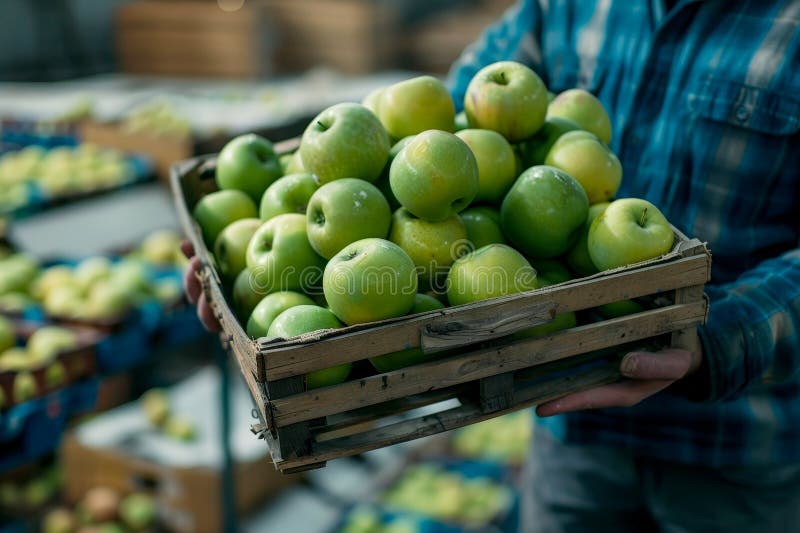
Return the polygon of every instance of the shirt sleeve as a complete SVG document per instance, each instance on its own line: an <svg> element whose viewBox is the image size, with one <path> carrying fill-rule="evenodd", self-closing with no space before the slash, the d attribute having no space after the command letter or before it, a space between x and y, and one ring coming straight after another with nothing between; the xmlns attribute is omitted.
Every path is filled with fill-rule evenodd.
<svg viewBox="0 0 800 533"><path fill-rule="evenodd" d="M704 361L701 369L704 385L694 399L707 400L722 400L735 397L753 383L778 384L795 378L800 372L800 249L795 249L775 258L767 260L729 284L705 287L710 300L708 322L698 330L704 351Z"/></svg>
<svg viewBox="0 0 800 533"><path fill-rule="evenodd" d="M541 9L538 0L519 0L516 4L510 7L497 22L485 29L479 39L467 47L451 67L448 77L448 83L458 111L463 108L463 101L467 86L472 78L481 68L497 61L512 60L526 64L542 75L542 58L540 40Z"/></svg>

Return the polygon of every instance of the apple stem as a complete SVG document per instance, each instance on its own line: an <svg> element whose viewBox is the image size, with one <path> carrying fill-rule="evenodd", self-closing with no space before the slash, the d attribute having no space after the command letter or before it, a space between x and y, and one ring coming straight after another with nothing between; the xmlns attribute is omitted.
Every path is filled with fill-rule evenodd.
<svg viewBox="0 0 800 533"><path fill-rule="evenodd" d="M644 206L639 222L640 227L644 227L645 223L645 219L648 211L648 208Z"/></svg>
<svg viewBox="0 0 800 533"><path fill-rule="evenodd" d="M328 129L327 126L320 121L318 119L317 123L320 128L324 131Z"/></svg>

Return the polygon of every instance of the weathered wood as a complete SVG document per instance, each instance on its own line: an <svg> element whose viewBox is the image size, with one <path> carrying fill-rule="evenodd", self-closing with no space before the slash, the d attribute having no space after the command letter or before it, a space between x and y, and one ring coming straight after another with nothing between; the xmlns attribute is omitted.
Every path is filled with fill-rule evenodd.
<svg viewBox="0 0 800 533"><path fill-rule="evenodd" d="M485 348L467 354L431 362L303 393L292 397L274 401L275 423L278 428L297 422L395 399L422 392L455 385L505 372L517 370L626 342L638 340L694 326L702 322L706 312L705 301L650 310L636 314L568 329L540 339L520 339L501 346Z"/></svg>
<svg viewBox="0 0 800 533"><path fill-rule="evenodd" d="M667 264L644 267L634 271L617 273L587 281L552 286L532 292L459 307L449 308L366 328L349 328L328 333L322 340L312 341L309 336L297 341L267 342L259 341L261 354L257 355L269 379L279 379L408 348L419 347L421 335L432 328L444 331L449 327L461 331L462 315L470 316L470 324L475 328L482 319L491 326L487 329L477 330L469 335L469 344L492 339L509 334L509 329L497 330L492 327L497 321L497 316L506 317L519 330L546 322L539 310L549 313L561 313L586 309L603 304L670 290L688 285L703 284L707 276L708 264L704 256L692 256L675 260ZM460 333L453 338L453 346L460 347L467 341ZM436 347L441 350L446 344L440 339ZM532 316L529 312L530 308L538 309Z"/></svg>
<svg viewBox="0 0 800 533"><path fill-rule="evenodd" d="M671 336L671 346L677 348L682 348L695 353L701 353L702 349L697 331L694 327L673 332ZM703 285L698 285L675 290L674 303L684 303L705 298Z"/></svg>
<svg viewBox="0 0 800 533"><path fill-rule="evenodd" d="M310 453L312 440L310 428L313 417L309 417L303 421L299 421L283 427L279 435L276 430L276 426L270 426L270 432L276 437L281 456L284 460L297 456L303 456ZM275 401L304 392L306 389L304 377L299 376L267 383L267 393L269 401L267 409L270 414L269 421L275 421Z"/></svg>
<svg viewBox="0 0 800 533"><path fill-rule="evenodd" d="M506 409L513 405L514 401L513 389L514 381L514 375L510 372L499 374L479 379L479 394L481 411L487 413Z"/></svg>
<svg viewBox="0 0 800 533"><path fill-rule="evenodd" d="M537 385L533 389L527 388L515 390L515 397L527 399L508 409L491 413L482 413L478 403L474 402L423 417L410 419L358 434L315 444L311 454L306 457L276 462L276 466L284 473L286 469L357 454L453 429L505 414L591 387L613 382L619 378L619 371L613 364L575 376L560 377Z"/></svg>

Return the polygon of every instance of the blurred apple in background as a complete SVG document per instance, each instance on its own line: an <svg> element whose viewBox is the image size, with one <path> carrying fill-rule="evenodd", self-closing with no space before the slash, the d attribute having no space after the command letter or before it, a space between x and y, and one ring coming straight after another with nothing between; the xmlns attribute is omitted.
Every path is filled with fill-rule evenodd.
<svg viewBox="0 0 800 533"><path fill-rule="evenodd" d="M584 189L591 204L603 202L610 200L619 188L622 178L622 167L615 154L593 134L585 131L572 131L564 134L554 143L545 160L545 164L562 169L576 179Z"/></svg>
<svg viewBox="0 0 800 533"><path fill-rule="evenodd" d="M445 85L439 80L431 76L420 76L385 87L376 98L377 115L388 133L394 139L399 139L428 130L454 131L455 107L451 96Z"/></svg>
<svg viewBox="0 0 800 533"><path fill-rule="evenodd" d="M289 308L278 315L272 322L267 333L268 337L276 337L287 338L306 333L326 329L336 329L341 328L342 324L330 310L314 305L298 305ZM351 365L347 363L308 373L306 377L307 388L312 389L332 385L343 382L350 373Z"/></svg>
<svg viewBox="0 0 800 533"><path fill-rule="evenodd" d="M611 142L612 134L611 123L608 115L602 104L594 95L583 89L570 89L557 95L547 108L547 117L557 117L571 120L580 126L580 128L596 135L606 146Z"/></svg>
<svg viewBox="0 0 800 533"><path fill-rule="evenodd" d="M528 67L520 63L512 61L501 61L489 65L481 69L471 80L465 93L464 109L471 128L489 129L498 132L510 142L517 142L532 136L540 129L544 122L547 111L547 91L545 85L536 73Z"/></svg>
<svg viewBox="0 0 800 533"><path fill-rule="evenodd" d="M182 262L182 254L180 250L181 237L173 231L169 230L158 230L149 234L142 242L139 248L141 256L144 260L154 264L161 265L173 264Z"/></svg>
<svg viewBox="0 0 800 533"><path fill-rule="evenodd" d="M517 163L516 156L511 146L505 138L495 131L482 129L467 129L456 132L456 135L466 143L472 151L477 163L479 180L478 191L474 198L474 202L483 202L495 203L500 202L511 187L517 176Z"/></svg>
<svg viewBox="0 0 800 533"><path fill-rule="evenodd" d="M674 241L674 233L670 224L656 206L646 200L633 198L627 198L614 201L601 213L596 217L589 230L588 241L588 249L592 262L600 271L624 266L660 256L670 251Z"/></svg>
<svg viewBox="0 0 800 533"><path fill-rule="evenodd" d="M449 273L447 281L447 296L450 304L456 306L496 297L514 294L538 288L537 273L526 259L516 250L504 244L491 244L463 256L454 262Z"/></svg>
<svg viewBox="0 0 800 533"><path fill-rule="evenodd" d="M255 202L259 202L265 190L284 173L271 142L264 138L255 134L245 134L237 137L228 142L221 150L217 159L216 168L216 180L219 187L224 190L238 190L244 192Z"/></svg>
<svg viewBox="0 0 800 533"><path fill-rule="evenodd" d="M212 249L215 241L220 232L231 223L237 220L247 218L257 218L258 215L255 202L244 192L237 190L222 190L205 195L194 207L193 216L200 226L206 246Z"/></svg>
<svg viewBox="0 0 800 533"><path fill-rule="evenodd" d="M27 292L31 284L39 272L39 265L35 260L21 253L17 253L0 260L0 294L12 292Z"/></svg>
<svg viewBox="0 0 800 533"><path fill-rule="evenodd" d="M400 152L392 162L390 170L390 183L392 191L400 204L417 217L433 222L442 221L466 208L473 200L478 190L478 168L476 160L468 145L453 134L435 130L429 130L415 136Z"/></svg>
<svg viewBox="0 0 800 533"><path fill-rule="evenodd" d="M418 286L417 275L414 263L407 253L397 245L384 239L368 238L350 244L330 260L325 268L323 280L324 294L330 308L341 321L348 325L358 324L406 315L413 306Z"/></svg>
<svg viewBox="0 0 800 533"><path fill-rule="evenodd" d="M73 270L73 279L78 286L83 291L88 291L91 286L99 281L107 279L111 276L112 268L112 263L107 257L99 256L87 258L79 262Z"/></svg>
<svg viewBox="0 0 800 533"><path fill-rule="evenodd" d="M484 246L495 243L504 244L506 242L501 230L500 212L494 208L486 206L477 206L463 210L459 215L465 226L467 233L467 239L471 242L474 249L482 248Z"/></svg>
<svg viewBox="0 0 800 533"><path fill-rule="evenodd" d="M318 187L313 175L309 173L297 173L284 176L275 181L265 192L260 201L259 217L262 221L266 221L280 214L291 213L305 214L309 200Z"/></svg>
<svg viewBox="0 0 800 533"><path fill-rule="evenodd" d="M255 338L262 337L266 335L273 320L282 312L291 307L298 305L314 305L314 301L306 295L297 292L289 291L279 291L267 295L255 306L246 324L246 331L249 336Z"/></svg>
<svg viewBox="0 0 800 533"><path fill-rule="evenodd" d="M64 328L56 326L45 326L36 330L29 338L26 344L26 349L30 357L42 361L49 361L55 358L59 353L74 349L78 346L78 338L74 331Z"/></svg>
<svg viewBox="0 0 800 533"><path fill-rule="evenodd" d="M4 317L0 316L0 353L14 346L16 342L16 337L12 323Z"/></svg>
<svg viewBox="0 0 800 533"><path fill-rule="evenodd" d="M309 242L306 230L306 216L299 214L281 214L264 223L255 233L249 242L246 256L247 266L251 273L251 280L257 290L266 293L282 290L311 290L321 278L326 261L315 252Z"/></svg>
<svg viewBox="0 0 800 533"><path fill-rule="evenodd" d="M262 224L261 220L257 218L247 218L235 221L228 225L217 237L214 247L214 252L220 274L229 282L235 280L236 276L246 267L246 254L249 241Z"/></svg>
<svg viewBox="0 0 800 533"><path fill-rule="evenodd" d="M557 257L571 248L579 237L588 213L589 204L586 194L580 184L568 174L554 167L537 166L524 171L518 178L504 200L501 209L501 222L504 235L521 251L526 255L536 259Z"/></svg>
<svg viewBox="0 0 800 533"><path fill-rule="evenodd" d="M589 255L588 248L588 237L589 229L595 218L607 208L611 204L608 202L602 202L590 206L587 218L580 236L576 243L564 258L571 270L579 276L583 277L591 275L599 271L593 263Z"/></svg>
<svg viewBox="0 0 800 533"><path fill-rule="evenodd" d="M342 103L329 107L314 118L303 133L299 150L303 165L307 170L315 175L320 185L342 178L357 178L372 182L378 178L388 158L390 146L389 137L381 123L372 112L360 104Z"/></svg>
<svg viewBox="0 0 800 533"><path fill-rule="evenodd" d="M314 193L309 202L306 216L308 240L316 252L328 260L347 245L358 240L371 237L386 238L391 221L391 212L387 201L380 191L372 184L363 180L352 178L344 178L323 185Z"/></svg>

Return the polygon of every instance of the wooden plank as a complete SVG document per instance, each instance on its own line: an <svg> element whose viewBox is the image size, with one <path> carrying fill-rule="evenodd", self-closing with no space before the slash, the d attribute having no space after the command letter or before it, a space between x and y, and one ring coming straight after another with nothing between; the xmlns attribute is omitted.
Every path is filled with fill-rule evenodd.
<svg viewBox="0 0 800 533"><path fill-rule="evenodd" d="M510 372L479 379L479 395L481 410L484 412L492 412L508 408L514 403L513 387L514 381L514 375Z"/></svg>
<svg viewBox="0 0 800 533"><path fill-rule="evenodd" d="M310 431L312 418L294 423L281 429L277 436L278 448L283 459L310 454L312 440ZM267 388L267 395L270 400L295 395L306 390L304 377L299 376L268 383ZM271 412L272 402L267 407L271 419L275 416ZM275 428L271 427L270 431L275 436Z"/></svg>
<svg viewBox="0 0 800 533"><path fill-rule="evenodd" d="M702 349L696 327L686 329L673 332L671 336L671 346L677 348L682 348L695 353L702 353ZM674 300L676 304L705 298L703 285L697 285L676 290Z"/></svg>
<svg viewBox="0 0 800 533"><path fill-rule="evenodd" d="M481 349L471 353L415 366L311 391L272 402L277 428L305 420L375 404L427 391L459 384L505 372L517 370L626 342L638 340L700 324L705 317L706 303L702 301L689 304L680 304L565 330L541 339L522 339L504 345Z"/></svg>
<svg viewBox="0 0 800 533"><path fill-rule="evenodd" d="M356 326L323 334L309 334L290 341L259 339L259 356L268 379L278 379L405 349L435 343L435 351L456 348L504 336L510 332L510 328L498 328L498 324L513 324L515 329L524 329L544 322L543 312L554 314L591 308L603 304L704 283L708 276L708 258L701 255L676 259L670 263L646 266L632 271L623 271L589 280L552 286L527 293L392 320L380 325ZM448 330L453 340L447 342L442 339ZM483 323L480 333L474 331ZM438 338L434 341L431 332Z"/></svg>
<svg viewBox="0 0 800 533"><path fill-rule="evenodd" d="M286 461L277 461L276 466L282 470L353 455L395 444L446 431L499 416L588 388L616 381L619 377L618 367L609 365L579 375L562 377L538 384L534 389L526 388L515 391L515 397L527 399L507 409L491 413L482 413L477 401L431 415L399 422L359 434L315 444L311 455Z"/></svg>

